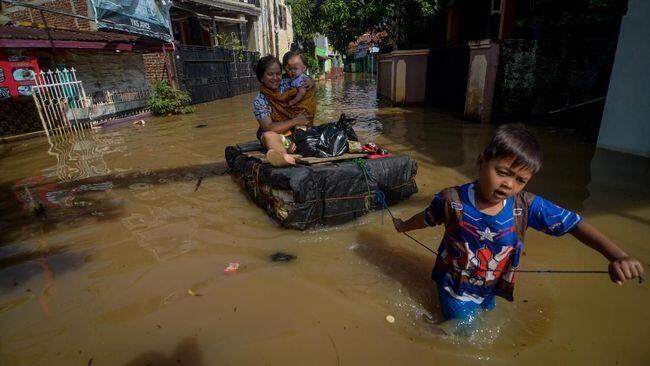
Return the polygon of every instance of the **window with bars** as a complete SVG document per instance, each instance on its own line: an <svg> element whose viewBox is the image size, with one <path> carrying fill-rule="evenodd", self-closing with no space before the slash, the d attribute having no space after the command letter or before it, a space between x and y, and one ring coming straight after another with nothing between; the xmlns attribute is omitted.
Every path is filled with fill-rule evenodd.
<svg viewBox="0 0 650 366"><path fill-rule="evenodd" d="M246 49L248 45L248 39L247 28L246 24L240 24L239 27L240 41L241 39L242 44Z"/></svg>

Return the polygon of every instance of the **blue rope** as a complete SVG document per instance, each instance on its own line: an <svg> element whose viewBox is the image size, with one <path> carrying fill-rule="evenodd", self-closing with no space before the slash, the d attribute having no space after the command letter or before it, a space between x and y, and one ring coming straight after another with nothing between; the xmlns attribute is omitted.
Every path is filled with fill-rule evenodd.
<svg viewBox="0 0 650 366"><path fill-rule="evenodd" d="M389 211L384 192L378 189L377 189L375 193L375 200L377 204L381 207L381 223L383 226L384 222L384 211L388 209Z"/></svg>

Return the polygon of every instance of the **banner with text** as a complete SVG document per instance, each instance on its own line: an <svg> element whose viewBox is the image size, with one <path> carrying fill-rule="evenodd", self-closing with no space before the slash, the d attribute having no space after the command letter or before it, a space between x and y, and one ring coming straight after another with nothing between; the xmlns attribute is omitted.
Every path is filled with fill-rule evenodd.
<svg viewBox="0 0 650 366"><path fill-rule="evenodd" d="M167 42L172 42L169 9L172 5L172 0L91 0L98 28L103 29L112 29L151 37L161 39Z"/></svg>

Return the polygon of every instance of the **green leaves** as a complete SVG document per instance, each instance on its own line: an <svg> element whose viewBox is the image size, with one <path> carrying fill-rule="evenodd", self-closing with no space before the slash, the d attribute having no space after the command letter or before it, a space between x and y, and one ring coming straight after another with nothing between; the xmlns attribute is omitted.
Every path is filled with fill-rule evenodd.
<svg viewBox="0 0 650 366"><path fill-rule="evenodd" d="M421 21L434 15L442 6L445 0L325 0L320 1L308 0L293 0L288 2L292 7L292 14L296 38L300 40L311 40L316 33L327 35L335 49L342 53L346 53L347 45L361 35L369 31L387 31L392 38L394 42L400 43L406 38L407 24Z"/></svg>
<svg viewBox="0 0 650 366"><path fill-rule="evenodd" d="M189 105L191 101L191 98L189 94L183 91L171 87L167 81L157 81L153 86L152 94L149 98L148 105L152 112L156 115L184 114L193 113L195 112L195 108Z"/></svg>

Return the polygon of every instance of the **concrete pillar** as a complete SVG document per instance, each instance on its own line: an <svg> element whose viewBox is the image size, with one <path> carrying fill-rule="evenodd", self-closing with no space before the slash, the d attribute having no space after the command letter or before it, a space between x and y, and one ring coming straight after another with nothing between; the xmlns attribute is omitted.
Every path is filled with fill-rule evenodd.
<svg viewBox="0 0 650 366"><path fill-rule="evenodd" d="M455 7L449 7L447 13L447 34L446 38L449 43L455 43L458 41L460 30L460 11Z"/></svg>
<svg viewBox="0 0 650 366"><path fill-rule="evenodd" d="M500 24L499 35L499 39L507 39L511 37L512 30L515 24L515 0L501 0L500 8L501 10Z"/></svg>
<svg viewBox="0 0 650 366"><path fill-rule="evenodd" d="M650 34L650 2L643 0L630 0L628 4L628 12L622 19L617 49L599 133L598 147L634 154L650 158L650 73L647 69L650 58L650 44L647 39Z"/></svg>
<svg viewBox="0 0 650 366"><path fill-rule="evenodd" d="M483 123L490 123L492 114L492 106L494 90L498 68L499 48L499 42L487 39L486 40L474 41L469 41L470 51L470 62L464 116L468 119L477 120Z"/></svg>
<svg viewBox="0 0 650 366"><path fill-rule="evenodd" d="M406 62L403 58L397 61L395 77L395 97L394 102L398 104L404 104L406 96Z"/></svg>

